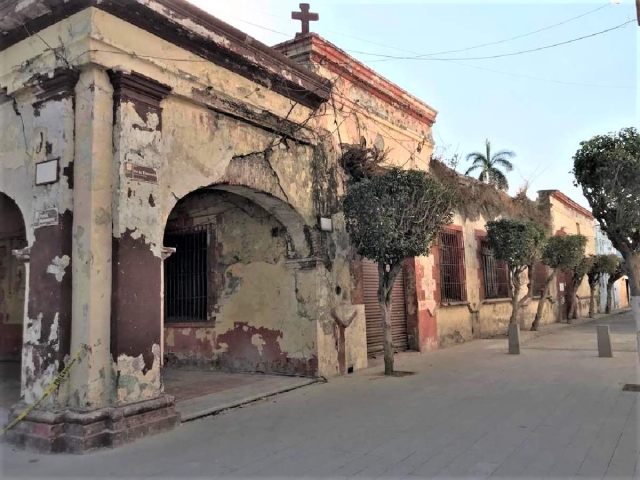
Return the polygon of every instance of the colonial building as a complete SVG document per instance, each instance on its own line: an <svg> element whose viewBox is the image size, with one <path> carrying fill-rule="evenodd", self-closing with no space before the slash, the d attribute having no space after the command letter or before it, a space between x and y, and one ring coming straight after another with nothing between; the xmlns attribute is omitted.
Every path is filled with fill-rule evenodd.
<svg viewBox="0 0 640 480"><path fill-rule="evenodd" d="M393 333L395 349L425 351L472 338L505 333L511 310L505 267L494 259L484 240L486 221L503 216L546 221L533 202L504 194L431 161L433 146L431 128L438 112L314 33L307 33L271 48L182 0L45 0L37 2L10 2L0 9L0 125L0 356L21 359L21 401L13 407L13 417L40 400L66 366L71 365L69 377L8 434L13 442L41 450L80 452L172 428L179 421L174 398L163 392L164 369L194 368L328 377L367 367L368 359L382 351L382 331L376 297L377 270L372 263L353 254L339 205L348 178L342 154L355 145L387 150L390 165L428 170L471 195L476 209L460 208L451 227L442 232L430 256L408 260L393 292ZM531 300L520 323L526 327L531 321L539 299ZM553 302L548 303L545 323L556 318Z"/></svg>
<svg viewBox="0 0 640 480"><path fill-rule="evenodd" d="M558 190L544 190L539 192L538 200L551 219L552 234L579 234L585 236L587 240L585 255L596 255L596 242L593 224L595 220L590 211L580 205ZM569 273L560 273L558 277L557 284L559 303L559 320L567 320L567 295L570 290L571 280ZM590 291L586 275L577 291L578 316L586 316L589 310Z"/></svg>
<svg viewBox="0 0 640 480"><path fill-rule="evenodd" d="M437 112L312 34L273 50L182 0L161 0L121 2L82 0L9 3L2 10L0 49L1 124L0 233L3 356L21 355L21 401L13 408L13 417L42 398L64 367L75 361L66 380L8 434L13 442L44 451L83 451L171 428L179 421L173 398L163 393L162 370L169 365L327 377L367 366L367 355L379 348L375 308L370 292L378 278L365 260L354 258L339 210L345 175L339 164L343 148L353 143L389 147L391 163L426 169L432 150L431 128ZM397 288L396 345L417 350L436 343L435 324L424 321L423 286L408 278Z"/></svg>

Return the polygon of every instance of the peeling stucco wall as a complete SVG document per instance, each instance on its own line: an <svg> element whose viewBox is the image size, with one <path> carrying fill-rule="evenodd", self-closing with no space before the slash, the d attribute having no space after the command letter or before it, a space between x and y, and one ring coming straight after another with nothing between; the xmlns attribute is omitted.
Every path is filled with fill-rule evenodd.
<svg viewBox="0 0 640 480"><path fill-rule="evenodd" d="M208 233L207 260L209 281L207 319L201 326L191 322L187 324L173 323L174 319L165 316L165 353L174 364L198 364L234 371L257 371L314 374L317 368L317 356L315 323L316 313L315 271L296 270L288 266L287 232L283 225L256 204L238 195L223 191L201 191L185 198L175 207L167 223L167 234L185 232L184 228L195 227L206 228Z"/></svg>
<svg viewBox="0 0 640 480"><path fill-rule="evenodd" d="M3 75L1 87L12 93L0 100L0 157L2 168L0 179L0 191L15 201L24 219L26 239L31 248L29 269L26 265L18 266L24 276L23 281L31 284L23 331L24 348L22 352L22 396L29 402L39 399L48 385L62 368L69 348L70 314L70 227L72 215L72 202L74 135L74 103L72 93L64 83L54 95L50 90L49 77L37 74L37 64L20 66L13 78L14 83L6 83L7 77ZM35 164L46 160L57 160L59 181L49 185L35 185ZM67 388L64 384L45 404L49 406L66 403ZM37 220L38 212L51 211L49 225L42 225ZM15 77L22 77L26 83L20 89ZM20 298L23 294L13 292L13 296ZM15 265L19 260L14 258L10 261ZM22 309L16 304L16 313Z"/></svg>

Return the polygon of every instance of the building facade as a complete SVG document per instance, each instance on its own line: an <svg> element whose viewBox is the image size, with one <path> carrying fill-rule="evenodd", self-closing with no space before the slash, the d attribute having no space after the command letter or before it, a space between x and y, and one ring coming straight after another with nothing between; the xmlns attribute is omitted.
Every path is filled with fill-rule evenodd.
<svg viewBox="0 0 640 480"><path fill-rule="evenodd" d="M573 235L579 234L585 236L587 240L585 255L596 255L596 240L593 226L595 220L590 211L580 205L558 190L539 191L539 202L550 217L552 233L556 235L568 234ZM567 320L567 296L571 279L567 273L558 275L557 292L559 303L559 320ZM577 291L577 307L579 316L586 316L589 310L590 290L586 275Z"/></svg>
<svg viewBox="0 0 640 480"><path fill-rule="evenodd" d="M596 247L596 253L600 255L616 254L622 262L622 255L613 246L611 242L601 229L599 224L595 223L594 228ZM611 309L627 308L629 304L626 286L626 277L623 277L614 283L613 288ZM603 275L600 280L599 285L599 312L605 313L607 298L607 286L609 275Z"/></svg>
<svg viewBox="0 0 640 480"><path fill-rule="evenodd" d="M73 0L6 5L0 26L7 32L0 41L1 132L0 221L0 287L7 301L2 306L3 356L21 356L21 402L14 406L13 417L42 398L64 368L73 362L69 375L31 414L8 433L13 442L43 451L83 451L171 428L179 421L173 398L163 393L162 371L169 366L329 377L367 366L368 348L377 342L366 320L376 313L366 286L376 281L364 260L355 256L346 234L338 201L344 190L345 174L339 163L344 145L363 144L391 147L390 162L427 168L433 145L430 132L437 112L363 66L344 70L343 52L314 35L299 39L311 62L318 54L335 59L319 68L302 66L301 58L289 58L181 0L134 1L126 3ZM415 289L408 279L397 292L407 303L397 302L399 325L405 324L405 348L421 349Z"/></svg>
<svg viewBox="0 0 640 480"><path fill-rule="evenodd" d="M393 328L395 349L425 351L472 339L505 333L512 306L505 266L496 261L485 243L486 221L501 217L537 219L532 207L431 161L436 111L312 32L271 48L181 0L133 0L126 3L86 0L55 0L5 6L0 26L6 33L0 40L0 289L0 356L21 361L21 401L13 408L13 417L40 400L66 366L72 365L68 377L9 434L12 442L40 450L80 452L172 428L179 422L173 398L163 393L164 368L194 368L329 377L367 367L369 357L381 354L382 340L377 294L377 268L354 252L345 229L339 201L349 178L341 159L351 145L370 146L387 151L390 165L428 170L466 190L491 196L494 207L457 212L453 225L441 233L431 255L407 260L393 290ZM539 298L533 298L526 306L520 325L530 326ZM554 303L546 299L545 323L556 319Z"/></svg>

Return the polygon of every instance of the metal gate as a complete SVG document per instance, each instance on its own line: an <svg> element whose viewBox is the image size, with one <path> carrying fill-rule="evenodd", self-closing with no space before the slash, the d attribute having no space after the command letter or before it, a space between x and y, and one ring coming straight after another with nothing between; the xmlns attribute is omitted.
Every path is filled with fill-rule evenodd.
<svg viewBox="0 0 640 480"><path fill-rule="evenodd" d="M378 265L367 259L363 259L363 282L366 325L367 351L369 356L381 354L383 350L383 338L382 317L377 298L378 282ZM396 278L392 291L392 303L391 316L393 345L395 351L403 351L408 350L408 343L405 286L402 269Z"/></svg>

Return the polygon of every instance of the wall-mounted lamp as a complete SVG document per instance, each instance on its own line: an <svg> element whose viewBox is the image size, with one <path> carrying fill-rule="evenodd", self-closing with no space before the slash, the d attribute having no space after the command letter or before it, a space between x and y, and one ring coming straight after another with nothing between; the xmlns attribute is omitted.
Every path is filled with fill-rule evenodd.
<svg viewBox="0 0 640 480"><path fill-rule="evenodd" d="M333 219L329 218L320 217L319 220L320 227L321 231L330 232L334 231L333 230L332 220Z"/></svg>

